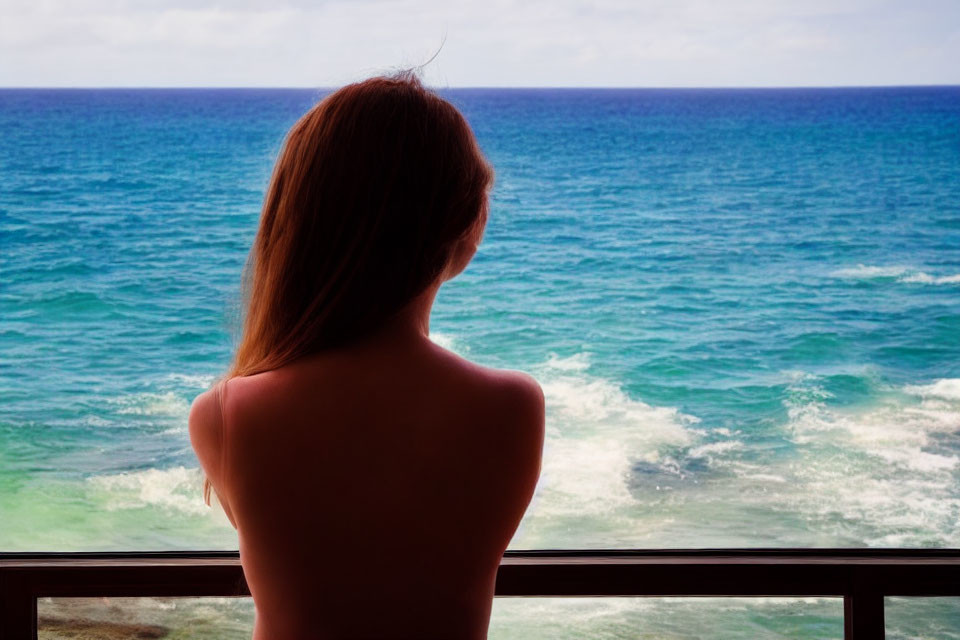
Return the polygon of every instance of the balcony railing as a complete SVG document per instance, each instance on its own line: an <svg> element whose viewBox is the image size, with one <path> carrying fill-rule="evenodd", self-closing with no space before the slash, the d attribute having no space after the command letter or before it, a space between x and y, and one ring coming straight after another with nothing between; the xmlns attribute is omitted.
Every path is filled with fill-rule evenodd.
<svg viewBox="0 0 960 640"><path fill-rule="evenodd" d="M665 596L762 597L766 596L843 597L845 640L879 640L884 638L884 596L960 596L960 550L912 550L746 549L742 550L713 550L507 551L499 568L496 585L496 596L530 597ZM249 596L236 552L148 552L136 553L0 553L0 640L28 640L37 637L37 597L156 596Z"/></svg>

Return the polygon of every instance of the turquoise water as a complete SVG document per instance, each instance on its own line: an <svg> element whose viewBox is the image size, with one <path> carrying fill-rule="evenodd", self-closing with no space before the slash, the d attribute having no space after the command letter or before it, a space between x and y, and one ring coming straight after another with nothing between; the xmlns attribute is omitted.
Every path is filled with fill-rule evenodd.
<svg viewBox="0 0 960 640"><path fill-rule="evenodd" d="M483 364L527 370L541 381L548 400L548 432L541 485L512 547L960 546L960 88L834 90L452 90L446 93L466 114L497 171L490 224L478 255L464 275L442 288L432 324L437 341ZM0 90L0 550L235 548L235 537L222 515L203 506L185 423L190 400L224 370L229 359L243 262L255 229L262 194L284 132L322 93L297 90Z"/></svg>

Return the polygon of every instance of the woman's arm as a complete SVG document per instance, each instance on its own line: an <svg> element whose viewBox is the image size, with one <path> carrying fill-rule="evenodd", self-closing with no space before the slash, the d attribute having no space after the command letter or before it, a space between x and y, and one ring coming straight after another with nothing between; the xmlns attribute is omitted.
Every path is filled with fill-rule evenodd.
<svg viewBox="0 0 960 640"><path fill-rule="evenodd" d="M224 426L218 391L219 385L198 396L192 404L188 421L191 443L207 479L216 494L217 499L230 522L236 528L236 524L223 486Z"/></svg>

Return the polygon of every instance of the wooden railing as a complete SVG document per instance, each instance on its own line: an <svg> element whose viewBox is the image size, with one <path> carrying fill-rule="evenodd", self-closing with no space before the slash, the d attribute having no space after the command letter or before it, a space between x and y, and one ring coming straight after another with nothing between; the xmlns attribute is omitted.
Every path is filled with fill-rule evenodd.
<svg viewBox="0 0 960 640"><path fill-rule="evenodd" d="M712 550L508 551L501 564L496 583L496 596L543 597L626 596L726 596L731 597L798 596L843 597L845 640L879 640L884 638L884 596L960 596L960 550L922 550L746 549L742 550ZM144 553L90 553L0 554L0 640L29 640L37 637L37 597L154 596L248 596L237 552L148 552Z"/></svg>

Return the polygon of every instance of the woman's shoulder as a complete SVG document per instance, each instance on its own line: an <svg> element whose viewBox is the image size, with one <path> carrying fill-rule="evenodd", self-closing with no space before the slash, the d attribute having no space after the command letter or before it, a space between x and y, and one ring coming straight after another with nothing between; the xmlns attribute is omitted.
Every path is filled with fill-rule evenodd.
<svg viewBox="0 0 960 640"><path fill-rule="evenodd" d="M534 433L543 430L545 407L545 400L543 390L537 380L529 374L518 370L500 369L480 365L438 345L435 351L450 370L450 379L461 388L463 393L473 397L474 402L466 402L467 405L477 404L484 413L491 411L497 414L498 423L514 427L521 425L530 427Z"/></svg>
<svg viewBox="0 0 960 640"><path fill-rule="evenodd" d="M545 405L545 399L543 391L539 383L533 376L521 371L492 369L488 373L491 380L491 392L502 408L522 421L542 424L544 419Z"/></svg>
<svg viewBox="0 0 960 640"><path fill-rule="evenodd" d="M513 467L517 473L528 475L529 482L520 482L531 491L537 479L545 436L545 400L543 391L536 379L527 373L511 370L489 370L493 381L490 393L484 400L493 412L483 430L487 435L499 464L504 468Z"/></svg>
<svg viewBox="0 0 960 640"><path fill-rule="evenodd" d="M224 448L236 433L240 423L260 420L270 412L271 408L267 400L274 397L286 387L277 372L270 371L259 374L221 379L208 390L198 395L192 403L188 420L188 429L192 446L209 478L217 479L223 471L221 467Z"/></svg>
<svg viewBox="0 0 960 640"><path fill-rule="evenodd" d="M528 426L535 432L542 427L544 419L544 394L537 380L526 372L482 366L437 345L433 345L426 354L404 361L368 363L359 359L339 358L333 361L323 358L306 360L274 370L230 379L197 397L191 410L191 436L218 442L225 423L234 431L240 422L256 424L273 419L300 405L305 398L324 405L328 411L336 411L341 403L347 410L357 401L373 394L382 400L390 393L411 399L421 395L439 404L457 408L459 412L513 427Z"/></svg>
<svg viewBox="0 0 960 640"><path fill-rule="evenodd" d="M545 399L541 386L533 376L521 371L484 367L451 353L451 365L463 371L461 390L466 390L464 395L448 400L448 404L458 404L457 415L464 417L461 423L465 455L460 459L460 467L477 478L475 499L488 503L490 508L485 517L502 527L502 546L506 546L533 495L540 473L545 434Z"/></svg>
<svg viewBox="0 0 960 640"><path fill-rule="evenodd" d="M198 395L191 404L188 420L188 430L193 445L203 463L205 457L212 462L218 457L222 436L222 387L225 381L219 381L208 390Z"/></svg>
<svg viewBox="0 0 960 640"><path fill-rule="evenodd" d="M544 401L543 390L535 378L526 372L509 369L497 369L478 364L456 353L438 345L434 345L434 352L442 362L442 367L449 369L450 377L465 386L467 391L478 394L484 402L495 401L497 405L512 409L517 409L535 413L538 409L542 412Z"/></svg>

